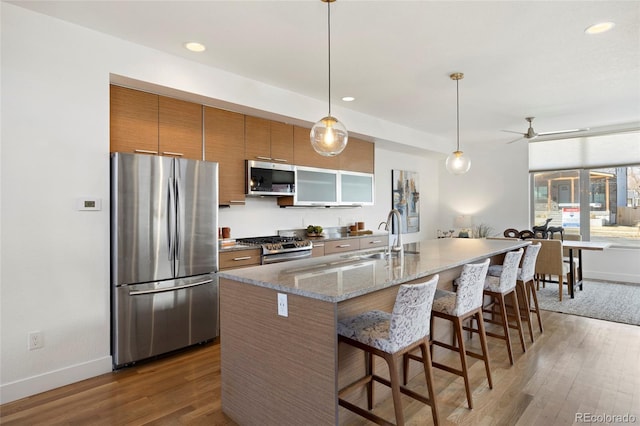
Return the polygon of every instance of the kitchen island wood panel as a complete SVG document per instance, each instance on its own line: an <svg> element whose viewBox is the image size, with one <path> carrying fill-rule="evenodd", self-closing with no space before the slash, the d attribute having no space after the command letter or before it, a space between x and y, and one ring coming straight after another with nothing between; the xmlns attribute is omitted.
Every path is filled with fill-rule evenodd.
<svg viewBox="0 0 640 426"><path fill-rule="evenodd" d="M222 403L225 412L240 425L332 425L337 423L337 410L335 396L335 382L336 356L327 353L326 348L335 346L335 304L294 295L288 295L288 317L277 316L277 290L228 281L222 277L220 284L227 308L221 312L221 330L224 330L221 363Z"/></svg>
<svg viewBox="0 0 640 426"><path fill-rule="evenodd" d="M356 349L338 345L336 330L337 321L347 316L373 309L391 310L399 284L427 279L437 273L440 277L437 287L448 289L464 264L502 256L505 252L529 245L528 241L506 241L479 239L440 239L405 245L406 254L400 257L377 259L370 257L372 250L340 254L224 272L220 272L220 290L222 367L223 371L222 396L223 411L241 424L347 424L354 414L338 407L337 388L362 373L363 357ZM289 318L277 317L277 293L288 294L290 314ZM321 388L330 393L309 404L299 405L298 392L309 395ZM308 304L302 318L298 317L300 298L315 299ZM247 386L259 386L264 392L238 391L237 383ZM306 419L292 422L281 421L283 406L288 419ZM312 348L310 355L301 355L300 348ZM247 371L257 375L256 383L251 383ZM380 388L377 399L386 397L388 392ZM271 349L276 351L278 363L272 362ZM252 304L249 310L245 302L247 296ZM249 336L244 343L238 342L242 336ZM314 327L312 334L305 331L306 327ZM318 377L318 368L324 371L322 378ZM288 373L291 368L296 370L295 376ZM330 387L326 382L327 378L334 381ZM248 322L240 316L251 316ZM274 393L279 394L276 402L273 398ZM260 410L250 410L255 404Z"/></svg>

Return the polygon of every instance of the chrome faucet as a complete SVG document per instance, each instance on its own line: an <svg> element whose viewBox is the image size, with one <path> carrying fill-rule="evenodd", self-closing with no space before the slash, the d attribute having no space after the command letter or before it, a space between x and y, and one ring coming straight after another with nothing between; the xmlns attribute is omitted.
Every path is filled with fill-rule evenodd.
<svg viewBox="0 0 640 426"><path fill-rule="evenodd" d="M389 212L388 217L386 222L381 222L378 227L379 230L382 224L385 224L385 229L388 233L388 254L391 255L391 252L398 252L402 257L403 253L403 248L401 226L401 217L400 213L397 209L393 209ZM394 216L397 220L397 237L392 245L392 223Z"/></svg>

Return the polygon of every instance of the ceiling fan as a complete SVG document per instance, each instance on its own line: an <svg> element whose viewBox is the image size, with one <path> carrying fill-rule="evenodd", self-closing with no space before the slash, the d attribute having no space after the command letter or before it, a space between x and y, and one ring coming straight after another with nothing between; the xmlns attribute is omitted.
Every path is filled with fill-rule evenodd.
<svg viewBox="0 0 640 426"><path fill-rule="evenodd" d="M573 133L582 132L589 130L589 128L572 129L538 133L534 130L532 126L532 122L535 117L526 117L525 120L529 123L529 127L526 133L519 132L508 130L501 130L505 132L516 133L522 135L522 136L514 140L507 142L508 143L513 143L521 140L526 139L530 141L540 136L545 136L565 134Z"/></svg>

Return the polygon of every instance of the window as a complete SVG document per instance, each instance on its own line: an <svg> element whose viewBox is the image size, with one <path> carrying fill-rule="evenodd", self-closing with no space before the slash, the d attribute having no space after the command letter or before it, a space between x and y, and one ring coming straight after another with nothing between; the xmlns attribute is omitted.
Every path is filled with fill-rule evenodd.
<svg viewBox="0 0 640 426"><path fill-rule="evenodd" d="M582 235L582 239L594 241L608 241L617 246L634 247L640 248L640 164L626 167L617 167L538 172L532 173L533 189L533 213L534 225L543 225L546 219L551 219L548 226L562 226L566 233L574 233ZM582 181L586 182L586 191L582 191ZM587 194L581 199L580 193Z"/></svg>
<svg viewBox="0 0 640 426"><path fill-rule="evenodd" d="M529 162L531 177L532 226L544 224L547 219L552 219L547 226L562 226L566 233L580 234L583 240L612 242L615 246L640 248L640 132L623 133L531 143L529 147Z"/></svg>

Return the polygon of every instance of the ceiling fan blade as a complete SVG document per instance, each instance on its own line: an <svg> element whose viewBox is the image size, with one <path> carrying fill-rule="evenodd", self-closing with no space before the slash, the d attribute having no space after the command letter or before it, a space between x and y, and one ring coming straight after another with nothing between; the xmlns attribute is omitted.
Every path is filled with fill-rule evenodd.
<svg viewBox="0 0 640 426"><path fill-rule="evenodd" d="M590 129L588 128L583 128L579 129L571 129L563 130L548 132L543 132L538 134L538 136L546 136L563 134L574 133L582 132L587 131Z"/></svg>
<svg viewBox="0 0 640 426"><path fill-rule="evenodd" d="M506 132L519 134L524 136L525 134L521 132L514 131L508 130L502 130L500 131Z"/></svg>
<svg viewBox="0 0 640 426"><path fill-rule="evenodd" d="M522 140L527 139L523 136L521 137L520 137L516 139L512 140L508 142L507 143L507 144L511 144Z"/></svg>

